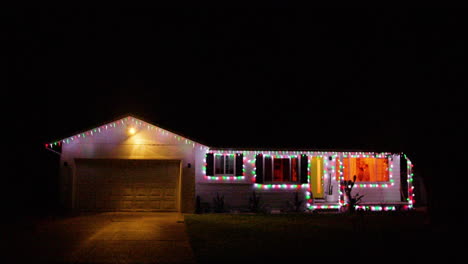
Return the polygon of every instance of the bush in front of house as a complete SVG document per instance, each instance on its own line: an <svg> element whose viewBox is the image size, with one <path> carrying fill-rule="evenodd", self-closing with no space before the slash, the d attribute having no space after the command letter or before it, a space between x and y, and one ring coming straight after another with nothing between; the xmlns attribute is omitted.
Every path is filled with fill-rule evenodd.
<svg viewBox="0 0 468 264"><path fill-rule="evenodd" d="M219 193L216 193L216 195L213 199L213 209L215 213L222 213L226 211L225 208L224 195L220 196Z"/></svg>
<svg viewBox="0 0 468 264"><path fill-rule="evenodd" d="M304 212L304 205L305 201L299 198L299 193L295 191L292 202L288 200L287 202L286 200L286 208L283 210L286 212L299 213Z"/></svg>

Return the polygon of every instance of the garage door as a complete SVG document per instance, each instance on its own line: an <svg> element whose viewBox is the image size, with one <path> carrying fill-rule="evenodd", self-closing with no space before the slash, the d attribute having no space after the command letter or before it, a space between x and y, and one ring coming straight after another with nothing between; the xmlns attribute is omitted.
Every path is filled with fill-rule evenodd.
<svg viewBox="0 0 468 264"><path fill-rule="evenodd" d="M150 160L84 159L76 159L76 208L83 211L178 211L179 167L179 161Z"/></svg>

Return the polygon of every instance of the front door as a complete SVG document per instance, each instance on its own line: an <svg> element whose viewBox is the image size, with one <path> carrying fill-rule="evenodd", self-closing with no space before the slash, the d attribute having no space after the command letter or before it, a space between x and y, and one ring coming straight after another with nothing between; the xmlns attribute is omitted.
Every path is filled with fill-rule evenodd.
<svg viewBox="0 0 468 264"><path fill-rule="evenodd" d="M310 188L312 193L312 197L315 199L323 199L324 197L323 175L323 158L321 157L312 157L310 161L311 162L310 173Z"/></svg>

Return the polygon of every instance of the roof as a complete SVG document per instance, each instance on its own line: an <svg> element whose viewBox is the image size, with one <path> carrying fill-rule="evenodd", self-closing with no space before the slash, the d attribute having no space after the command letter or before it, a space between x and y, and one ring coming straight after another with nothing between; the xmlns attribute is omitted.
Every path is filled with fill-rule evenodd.
<svg viewBox="0 0 468 264"><path fill-rule="evenodd" d="M232 153L241 152L269 153L269 155L291 155L313 153L321 155L333 155L339 153L344 153L348 155L360 155L365 156L370 155L374 155L377 157L399 154L397 155L404 154L402 153L388 152L367 150L335 149L309 149L287 148L211 148L210 146L210 151L217 153L218 152Z"/></svg>
<svg viewBox="0 0 468 264"><path fill-rule="evenodd" d="M106 123L95 126L92 128L73 133L73 135L64 137L63 138L46 143L45 146L48 147L60 146L61 144L68 143L78 138L92 136L102 131L114 128L122 124L127 124L130 122L136 125L147 127L149 129L154 129L156 128L165 132L170 133L182 140L186 140L190 144L194 143L207 146L206 145L181 134L161 127L145 121L132 115L127 115L125 116Z"/></svg>
<svg viewBox="0 0 468 264"><path fill-rule="evenodd" d="M270 147L260 146L236 147L217 147L212 145L206 144L177 132L163 128L159 125L154 124L143 120L143 119L132 114L128 114L124 116L109 122L98 125L91 128L73 133L72 136L67 136L62 138L45 144L48 147L52 147L59 146L64 143L67 143L81 137L93 136L95 134L100 132L105 129L113 128L121 124L132 122L137 125L145 126L151 129L156 128L172 134L182 140L186 140L190 144L194 143L209 147L211 150L218 151L226 150L227 151L283 151L306 152L346 152L391 153L387 151L382 151L367 149L366 150L360 149L328 149L308 148L286 147Z"/></svg>

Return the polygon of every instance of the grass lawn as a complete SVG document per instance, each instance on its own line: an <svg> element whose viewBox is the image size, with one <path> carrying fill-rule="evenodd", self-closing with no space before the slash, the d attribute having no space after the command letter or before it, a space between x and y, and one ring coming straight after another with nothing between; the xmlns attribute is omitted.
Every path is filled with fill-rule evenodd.
<svg viewBox="0 0 468 264"><path fill-rule="evenodd" d="M446 232L437 230L424 223L425 215L418 212L386 212L384 213L368 213L358 216L354 216L338 214L282 214L275 215L223 214L191 214L185 216L185 222L193 249L199 263L241 263L301 260L309 263L317 260L331 262L342 260L366 262L375 262L376 258L380 260L396 260L405 262L410 259L429 259L433 257L444 256L444 260L448 260L446 253L441 247L446 239Z"/></svg>

